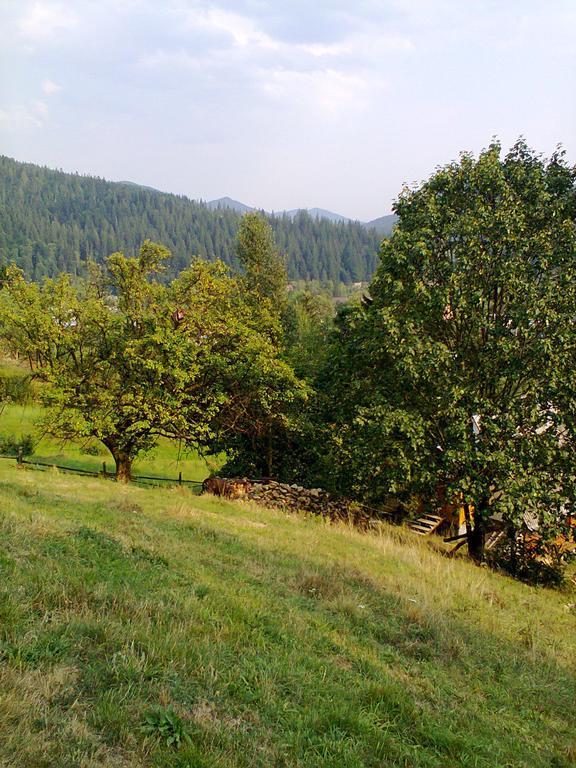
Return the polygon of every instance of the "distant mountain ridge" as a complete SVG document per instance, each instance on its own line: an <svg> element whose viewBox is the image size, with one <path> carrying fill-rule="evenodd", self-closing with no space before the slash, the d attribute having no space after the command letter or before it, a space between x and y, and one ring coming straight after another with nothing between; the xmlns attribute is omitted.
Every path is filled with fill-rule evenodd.
<svg viewBox="0 0 576 768"><path fill-rule="evenodd" d="M300 213L305 212L313 218L324 219L333 222L355 222L367 228L376 230L376 232L385 236L389 236L397 219L396 214L387 214L367 222L360 221L319 207L312 208L301 208L279 211L262 211L271 216L286 216L292 219ZM243 214L261 209L243 203L228 196L206 202L205 204L210 210L227 209ZM120 183L138 187L152 191L161 191L152 187L125 181Z"/></svg>
<svg viewBox="0 0 576 768"><path fill-rule="evenodd" d="M295 218L300 212L305 212L313 218L326 220L337 223L355 222L366 228L375 230L380 234L387 236L390 234L397 219L396 214L389 214L367 222L358 221L337 213L321 208L316 207L308 209L303 208L281 211L275 211L267 212L268 215L277 216L286 216L290 218ZM207 202L206 205L211 209L217 209L228 208L242 214L256 210L256 208L245 204L229 197L223 197L218 199Z"/></svg>
<svg viewBox="0 0 576 768"><path fill-rule="evenodd" d="M207 202L206 205L210 210L225 209L233 210L238 213L242 214L256 210L256 209L252 207L228 197L225 197Z"/></svg>
<svg viewBox="0 0 576 768"><path fill-rule="evenodd" d="M362 224L367 228L371 228L380 234L387 236L391 234L393 228L396 223L398 218L396 214L389 214Z"/></svg>
<svg viewBox="0 0 576 768"><path fill-rule="evenodd" d="M168 274L177 274L197 256L212 260L219 258L229 265L236 265L236 232L243 213L252 208L229 198L205 203L129 182L111 182L100 178L53 170L0 155L0 266L14 262L22 268L28 277L38 280L62 273L85 274L88 261L102 262L108 254L120 250L134 255L145 238L162 243L172 252ZM317 280L329 284L336 293L340 285L369 280L376 269L381 235L357 222L337 221L303 211L284 215L268 214L280 252L284 254L290 280Z"/></svg>
<svg viewBox="0 0 576 768"><path fill-rule="evenodd" d="M314 218L325 219L334 222L349 222L354 220L340 214L320 208L314 207L316 208L304 209L295 209L283 212L286 215L292 218L301 212L304 211Z"/></svg>

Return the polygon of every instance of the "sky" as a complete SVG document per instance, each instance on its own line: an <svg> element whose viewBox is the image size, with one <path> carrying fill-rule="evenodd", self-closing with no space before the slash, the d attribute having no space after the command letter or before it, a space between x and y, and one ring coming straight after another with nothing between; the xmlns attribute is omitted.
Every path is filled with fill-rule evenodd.
<svg viewBox="0 0 576 768"><path fill-rule="evenodd" d="M388 213L403 184L416 184L466 150L476 154L496 136L507 149L521 134L536 151L549 155L561 142L571 163L576 161L576 0L192 0L0 0L0 155L115 180L129 180L205 201L227 195L268 211L317 206L365 221Z"/></svg>

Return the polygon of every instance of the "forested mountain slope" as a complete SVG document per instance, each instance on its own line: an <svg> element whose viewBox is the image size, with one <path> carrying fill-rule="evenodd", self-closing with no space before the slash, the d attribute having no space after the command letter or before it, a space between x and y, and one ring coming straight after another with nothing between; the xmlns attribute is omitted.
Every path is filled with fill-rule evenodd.
<svg viewBox="0 0 576 768"><path fill-rule="evenodd" d="M89 258L98 261L117 249L133 253L146 238L165 244L173 253L172 270L176 272L187 266L192 257L219 258L230 264L235 262L235 237L241 215L227 208L211 209L204 203L128 183L113 183L101 179L56 171L0 156L0 264L14 262L24 269L28 277L38 279L61 272L82 273ZM358 223L334 223L302 212L295 216L270 217L279 249L286 254L289 279L321 280L347 283L369 279L375 269L380 235Z"/></svg>

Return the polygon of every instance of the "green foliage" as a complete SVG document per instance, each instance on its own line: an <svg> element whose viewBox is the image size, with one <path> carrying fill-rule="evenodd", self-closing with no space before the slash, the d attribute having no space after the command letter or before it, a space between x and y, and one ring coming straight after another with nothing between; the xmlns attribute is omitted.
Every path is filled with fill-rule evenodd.
<svg viewBox="0 0 576 768"><path fill-rule="evenodd" d="M291 294L283 319L285 356L299 376L309 381L314 379L323 364L333 326L335 307L330 297L324 293L314 293L308 290Z"/></svg>
<svg viewBox="0 0 576 768"><path fill-rule="evenodd" d="M263 215L256 213L248 213L243 216L238 230L237 253L239 261L244 270L244 284L248 293L253 296L253 300L257 303L264 301L268 303L272 313L281 315L286 305L286 294L287 278L285 264L276 247L272 228Z"/></svg>
<svg viewBox="0 0 576 768"><path fill-rule="evenodd" d="M227 459L223 472L232 476L272 476L285 481L314 484L318 482L318 469L315 453L322 453L322 439L317 439L316 400L311 386L324 364L335 311L334 304L330 296L325 293L315 293L306 290L290 292L282 317L282 357L307 386L301 390L300 396L292 399L282 421L278 419L256 435L250 430L226 445Z"/></svg>
<svg viewBox="0 0 576 768"><path fill-rule="evenodd" d="M106 456L108 452L105 447L95 442L90 442L82 446L81 453L92 456Z"/></svg>
<svg viewBox="0 0 576 768"><path fill-rule="evenodd" d="M30 376L20 373L14 373L0 369L0 403L8 403L26 404L32 401L34 397L34 392Z"/></svg>
<svg viewBox="0 0 576 768"><path fill-rule="evenodd" d="M134 185L108 182L98 178L62 173L0 156L0 287L2 283L2 264L16 263L28 278L40 281L45 277L56 277L61 271L85 276L90 260L101 264L114 249L134 253L145 239L164 243L173 254L168 273L173 277L191 264L191 253L209 260L221 259L228 265L237 266L236 239L241 215L226 208L212 210L205 205L180 196L163 193ZM287 256L287 270L291 279L331 281L334 285L369 279L374 272L381 235L356 223L335 223L300 212L293 219L287 216L272 216L267 219L273 228L278 249Z"/></svg>
<svg viewBox="0 0 576 768"><path fill-rule="evenodd" d="M20 437L16 437L12 435L4 435L0 434L0 455L17 456L21 452L23 456L28 456L34 454L35 444L33 436L29 434L23 435Z"/></svg>
<svg viewBox="0 0 576 768"><path fill-rule="evenodd" d="M195 262L170 284L161 283L157 277L169 255L165 248L146 241L134 259L117 252L108 258L105 271L94 266L88 279L73 284L67 275L41 284L27 283L20 271L11 266L3 293L0 329L7 344L31 361L36 377L46 382L41 394L49 409L46 425L51 434L67 439L97 438L113 455L120 480L129 477L134 457L151 449L160 437L177 439L189 447L205 446L216 440L219 446L239 433L267 431L272 423L285 423L286 405L306 394L288 365L279 359L269 332L270 322L268 311L246 301L239 282L230 276L222 263Z"/></svg>
<svg viewBox="0 0 576 768"><path fill-rule="evenodd" d="M326 408L338 484L375 501L389 493L420 493L433 500L442 488L449 500L474 505L474 521L469 528L469 547L481 557L485 520L497 511L518 528L527 509L537 516L542 536L561 530L576 501L573 470L575 455L574 318L576 314L576 235L575 226L576 174L559 153L546 162L520 142L503 159L496 143L475 159L468 155L442 169L418 189L405 189L394 207L400 219L390 240L383 242L380 267L370 289L371 304L346 311L339 319L338 337L325 376Z"/></svg>
<svg viewBox="0 0 576 768"><path fill-rule="evenodd" d="M489 551L486 558L490 565L507 573L520 580L532 585L541 585L546 587L559 588L566 585L566 575L567 563L571 560L570 551L560 542L547 541L533 537L527 532L518 532L511 530L509 535L494 549Z"/></svg>
<svg viewBox="0 0 576 768"><path fill-rule="evenodd" d="M187 726L180 716L177 715L172 705L166 707L158 707L151 709L145 714L143 722L141 726L141 730L145 735L162 741L167 747L180 748L182 745L191 743L191 737Z"/></svg>
<svg viewBox="0 0 576 768"><path fill-rule="evenodd" d="M247 355L238 357L227 381L230 397L229 405L224 405L215 420L214 437L208 442L212 453L226 452L228 460L223 471L230 474L254 477L277 475L278 461L284 452L284 442L289 439L298 423L298 415L309 395L309 388L295 376L289 364L271 356L267 365L253 364L267 355L266 347L275 348L268 339L263 343L261 339L256 347L246 348Z"/></svg>

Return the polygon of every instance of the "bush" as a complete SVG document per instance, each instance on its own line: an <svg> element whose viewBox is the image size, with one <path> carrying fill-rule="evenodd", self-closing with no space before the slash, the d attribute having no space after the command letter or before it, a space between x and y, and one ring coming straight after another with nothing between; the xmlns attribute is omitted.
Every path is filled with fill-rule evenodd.
<svg viewBox="0 0 576 768"><path fill-rule="evenodd" d="M5 401L25 405L31 402L34 398L34 394L32 382L29 376L23 375L13 375L0 372L0 402Z"/></svg>
<svg viewBox="0 0 576 768"><path fill-rule="evenodd" d="M554 541L545 541L538 536L521 531L505 539L487 558L490 565L499 569L528 584L552 587L559 587L564 583L566 567L572 555L560 540Z"/></svg>
<svg viewBox="0 0 576 768"><path fill-rule="evenodd" d="M4 436L0 435L0 455L17 456L21 450L23 456L32 455L34 452L35 446L33 436L29 434L20 437L19 439L13 436Z"/></svg>

